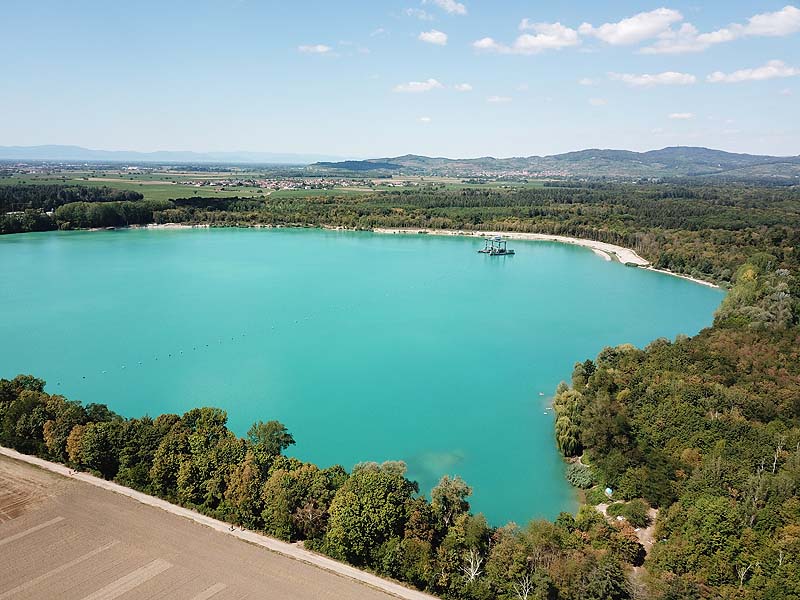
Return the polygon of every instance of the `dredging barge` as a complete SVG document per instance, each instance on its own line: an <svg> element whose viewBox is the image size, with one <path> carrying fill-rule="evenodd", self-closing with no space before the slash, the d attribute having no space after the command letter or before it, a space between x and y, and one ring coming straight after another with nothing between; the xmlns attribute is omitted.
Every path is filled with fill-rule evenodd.
<svg viewBox="0 0 800 600"><path fill-rule="evenodd" d="M477 252L492 256L497 256L514 255L516 251L507 248L507 241L502 240L500 236L497 236L491 239L486 239L484 247Z"/></svg>

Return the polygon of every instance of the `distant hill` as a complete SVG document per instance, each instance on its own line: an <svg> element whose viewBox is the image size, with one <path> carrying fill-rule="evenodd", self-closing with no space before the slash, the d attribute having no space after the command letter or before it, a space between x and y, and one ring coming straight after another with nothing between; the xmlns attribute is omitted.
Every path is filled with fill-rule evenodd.
<svg viewBox="0 0 800 600"><path fill-rule="evenodd" d="M688 177L800 179L800 156L782 157L731 153L702 147L669 147L646 152L602 149L590 149L554 155L506 158L485 157L469 159L455 159L409 155L354 161L317 163L309 166L309 169L386 173L398 173L424 175L449 175L461 177L516 175L535 177L561 176L574 177Z"/></svg>
<svg viewBox="0 0 800 600"><path fill-rule="evenodd" d="M782 157L732 153L700 147L671 147L644 152L607 149L589 149L553 155L504 158L485 157L458 159L407 154L402 156L355 160L323 155L256 152L211 152L167 151L145 152L94 150L77 146L44 145L40 146L0 146L0 160L27 161L186 164L222 164L305 165L309 172L367 175L434 175L464 177L520 176L525 177L596 177L631 178L693 177L738 180L753 179L800 180L800 156Z"/></svg>
<svg viewBox="0 0 800 600"><path fill-rule="evenodd" d="M206 163L229 164L284 164L303 165L320 161L342 160L343 157L318 154L304 154L253 152L212 152L202 153L186 151L167 151L145 152L96 150L67 145L43 145L39 146L0 146L0 160L77 161L102 162L126 162L141 163L145 162L166 163Z"/></svg>

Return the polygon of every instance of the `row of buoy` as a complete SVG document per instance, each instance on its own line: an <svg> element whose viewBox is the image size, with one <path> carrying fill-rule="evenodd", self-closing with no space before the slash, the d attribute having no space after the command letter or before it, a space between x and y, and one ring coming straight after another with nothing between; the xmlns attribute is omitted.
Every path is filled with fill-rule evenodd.
<svg viewBox="0 0 800 600"><path fill-rule="evenodd" d="M342 305L338 307L334 307L342 311L349 311L355 309L355 304L350 305ZM307 321L314 317L313 313L312 315L307 315L301 320ZM294 320L294 324L298 325L302 322L299 318ZM179 350L176 356L180 356L184 354L184 350ZM137 361L137 366L143 366L145 362L141 361ZM269 329L276 330L276 324L272 324ZM128 365L121 365L119 369L125 370ZM204 345L205 349L210 347L210 343L205 343ZM154 362L159 360L159 356L154 356L153 358ZM173 353L168 353L167 358L173 358ZM222 344L223 342L222 338L218 338L218 344ZM192 350L197 352L198 346L193 346ZM100 374L107 374L108 370L102 370ZM231 341L236 341L236 336L230 337ZM85 381L88 377L85 375L80 378ZM247 333L242 333L240 337L246 337ZM440 279L451 275L444 274ZM387 291L386 295L388 298L389 294ZM60 380L57 385L61 385Z"/></svg>

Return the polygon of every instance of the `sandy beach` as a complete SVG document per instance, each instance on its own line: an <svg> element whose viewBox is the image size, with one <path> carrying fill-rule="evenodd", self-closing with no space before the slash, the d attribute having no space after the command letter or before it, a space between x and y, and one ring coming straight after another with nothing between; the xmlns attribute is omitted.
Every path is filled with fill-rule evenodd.
<svg viewBox="0 0 800 600"><path fill-rule="evenodd" d="M638 267L670 275L710 287L718 288L719 286L711 282L653 267L650 262L638 255L634 250L613 244L593 240L564 236L534 233L516 232L465 231L436 229L414 228L407 229L399 228L375 228L374 233L391 234L416 234L423 233L433 235L442 235L476 237L481 238L499 236L505 239L512 240L544 241L571 244L588 248L605 260L616 260L624 264L632 264Z"/></svg>

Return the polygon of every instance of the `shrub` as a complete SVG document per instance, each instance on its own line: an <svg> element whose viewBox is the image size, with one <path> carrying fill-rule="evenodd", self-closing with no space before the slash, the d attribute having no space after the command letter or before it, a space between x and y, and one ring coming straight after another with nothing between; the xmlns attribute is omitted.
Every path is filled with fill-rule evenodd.
<svg viewBox="0 0 800 600"><path fill-rule="evenodd" d="M568 465L566 472L566 479L574 486L582 489L586 489L590 488L597 483L596 478L591 468L578 463L572 463Z"/></svg>
<svg viewBox="0 0 800 600"><path fill-rule="evenodd" d="M606 502L608 499L601 487L597 486L588 490L585 497L586 501L586 504L593 505L597 505Z"/></svg>

